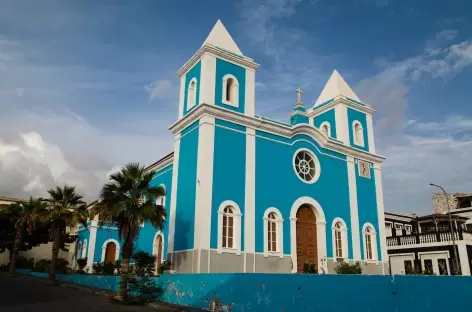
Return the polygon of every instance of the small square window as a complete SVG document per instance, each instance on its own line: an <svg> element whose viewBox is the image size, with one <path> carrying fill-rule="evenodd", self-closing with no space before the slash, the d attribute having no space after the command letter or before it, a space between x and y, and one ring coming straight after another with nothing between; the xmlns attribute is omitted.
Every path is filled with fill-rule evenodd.
<svg viewBox="0 0 472 312"><path fill-rule="evenodd" d="M369 178L371 177L370 172L370 164L367 162L359 160L358 162L358 166L359 174L360 176L365 178Z"/></svg>

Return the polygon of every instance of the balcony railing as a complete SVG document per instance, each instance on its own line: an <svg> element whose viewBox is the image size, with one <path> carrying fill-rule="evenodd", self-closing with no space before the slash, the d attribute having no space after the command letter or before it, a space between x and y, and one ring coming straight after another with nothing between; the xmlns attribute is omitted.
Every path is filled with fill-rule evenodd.
<svg viewBox="0 0 472 312"><path fill-rule="evenodd" d="M406 235L386 238L387 243L387 247L405 246L409 246L419 244L424 244L444 242L452 242L452 238L453 236L451 232L435 232L433 233L427 233ZM454 238L456 241L465 240L472 240L472 233L461 230L454 232Z"/></svg>

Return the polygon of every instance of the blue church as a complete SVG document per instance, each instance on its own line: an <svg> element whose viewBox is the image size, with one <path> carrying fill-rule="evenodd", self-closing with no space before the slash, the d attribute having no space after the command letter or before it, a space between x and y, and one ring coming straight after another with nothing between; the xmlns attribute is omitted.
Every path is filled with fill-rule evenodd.
<svg viewBox="0 0 472 312"><path fill-rule="evenodd" d="M376 154L372 119L373 109L361 101L337 71L333 72L314 105L304 106L301 97L301 90L297 90L299 100L291 106L290 122L282 123L255 114L256 96L255 77L259 64L243 54L222 23L218 21L200 48L177 73L180 78L180 90L178 118L170 127L174 137L174 151L147 168L156 172L152 185L162 185L166 191L166 196L156 199L165 205L168 216L162 233L150 224L143 224L135 248L156 255L158 265L166 259L171 261L173 270L179 273L254 272L289 273L302 272L305 261L314 263L319 273L334 273L334 269L339 263L360 261L365 274L383 274L388 272L384 225L384 213L381 171L380 165L384 158ZM79 238L75 250L75 258L87 257L89 268L94 263L119 259L121 246L116 228L112 226L98 227L98 220L91 220L88 229L77 228Z"/></svg>

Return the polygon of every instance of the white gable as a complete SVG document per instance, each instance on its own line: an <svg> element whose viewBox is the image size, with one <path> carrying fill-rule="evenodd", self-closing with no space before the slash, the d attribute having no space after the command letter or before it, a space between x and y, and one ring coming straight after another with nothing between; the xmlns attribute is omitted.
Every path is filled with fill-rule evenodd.
<svg viewBox="0 0 472 312"><path fill-rule="evenodd" d="M242 56L242 53L223 24L219 19L216 23L208 36L202 45L210 44L228 51Z"/></svg>
<svg viewBox="0 0 472 312"><path fill-rule="evenodd" d="M338 72L337 70L334 70L328 81L322 91L315 103L315 106L317 106L340 95L346 97L347 97L360 102L360 100L354 92Z"/></svg>

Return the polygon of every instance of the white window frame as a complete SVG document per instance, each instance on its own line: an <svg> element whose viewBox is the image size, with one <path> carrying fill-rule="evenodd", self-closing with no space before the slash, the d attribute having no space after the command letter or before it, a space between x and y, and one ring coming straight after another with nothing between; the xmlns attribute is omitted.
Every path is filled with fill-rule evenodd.
<svg viewBox="0 0 472 312"><path fill-rule="evenodd" d="M364 147L364 136L363 127L361 123L357 120L355 120L354 122L353 120L352 127L353 143L358 146ZM359 126L360 128L360 134L359 136L356 130L356 126Z"/></svg>
<svg viewBox="0 0 472 312"><path fill-rule="evenodd" d="M194 107L196 106L197 91L198 87L198 82L196 78L195 77L190 80L190 81L187 88L187 110L189 110ZM192 84L193 82L195 85L195 87L193 91L192 97L191 97L190 91Z"/></svg>
<svg viewBox="0 0 472 312"><path fill-rule="evenodd" d="M406 224L405 223L404 227L406 234L407 235L411 235L412 233L412 225Z"/></svg>
<svg viewBox="0 0 472 312"><path fill-rule="evenodd" d="M103 263L105 259L106 247L108 243L115 243L116 246L115 261L119 260L120 250L120 246L119 242L115 239L108 239L103 243L102 247L101 262Z"/></svg>
<svg viewBox="0 0 472 312"><path fill-rule="evenodd" d="M230 74L226 74L223 78L223 82L222 84L223 88L222 93L222 103L228 105L235 107L239 107L239 83L235 76ZM234 93L234 97L231 102L226 100L227 96L227 82L230 77L233 81L233 84L232 89L235 88Z"/></svg>
<svg viewBox="0 0 472 312"><path fill-rule="evenodd" d="M166 205L166 195L163 196L160 196L156 198L156 205L162 205L165 209ZM165 195L166 193L166 188L164 184L160 184L159 187L161 187L164 189Z"/></svg>
<svg viewBox="0 0 472 312"><path fill-rule="evenodd" d="M329 122L327 121L325 121L321 123L319 128L322 133L328 135L326 136L331 137L331 127ZM323 129L326 125L327 131L327 133L324 132Z"/></svg>
<svg viewBox="0 0 472 312"><path fill-rule="evenodd" d="M86 238L83 242L81 252L81 258L85 258L87 255L88 242Z"/></svg>
<svg viewBox="0 0 472 312"><path fill-rule="evenodd" d="M230 200L225 200L227 201L223 201L218 210L218 246L217 251L219 254L226 253L233 253L239 255L241 254L241 219L242 215L241 211L239 207L235 202ZM233 248L229 248L223 247L223 223L224 209L229 206L233 207L234 212L233 213Z"/></svg>
<svg viewBox="0 0 472 312"><path fill-rule="evenodd" d="M294 172L298 179L299 179L303 182L308 184L312 184L316 182L319 178L321 173L321 168L320 163L318 158L313 152L308 149L304 148L299 148L301 149L296 150L293 156L292 160L292 164ZM300 177L297 171L297 169L295 165L296 156L302 151L307 153L313 158L315 165L315 175L312 180L308 181L305 180Z"/></svg>
<svg viewBox="0 0 472 312"><path fill-rule="evenodd" d="M263 218L263 223L264 255L265 257L272 256L278 256L283 259L283 224L284 220L280 211L274 207L266 209ZM269 245L268 228L269 222L276 222L276 245L277 251L269 251ZM275 220L269 218L269 213L273 213L277 216Z"/></svg>
<svg viewBox="0 0 472 312"><path fill-rule="evenodd" d="M359 176L370 179L371 177L371 166L369 162L361 160L359 160L357 161L358 169ZM363 175L361 169L361 164L366 164L368 171L367 169L368 174L367 175Z"/></svg>
<svg viewBox="0 0 472 312"><path fill-rule="evenodd" d="M342 259L342 261L347 261L348 259L348 229L345 221L341 218L338 217L333 220L332 225L332 236L333 254L333 258L336 262L338 259ZM341 225L341 230L340 228L341 234L342 254L341 258L337 256L336 235L337 228L334 226L338 223L342 224Z"/></svg>
<svg viewBox="0 0 472 312"><path fill-rule="evenodd" d="M82 241L78 241L76 248L76 254L75 252L76 259L80 259L82 255Z"/></svg>
<svg viewBox="0 0 472 312"><path fill-rule="evenodd" d="M385 221L385 229L386 237L390 237L393 236L393 222L389 221ZM387 224L390 224L390 233L388 233L388 229ZM389 234L391 235L388 235Z"/></svg>
<svg viewBox="0 0 472 312"><path fill-rule="evenodd" d="M399 223L394 223L394 227L396 236L401 236L403 233L403 224ZM398 232L399 231L401 232Z"/></svg>
<svg viewBox="0 0 472 312"><path fill-rule="evenodd" d="M377 233L373 224L369 223L365 223L363 226L362 231L363 241L364 261L369 262L378 262L377 240ZM367 228L368 228L372 229L370 233L371 237L372 255L372 259L368 259L367 257L366 232Z"/></svg>

